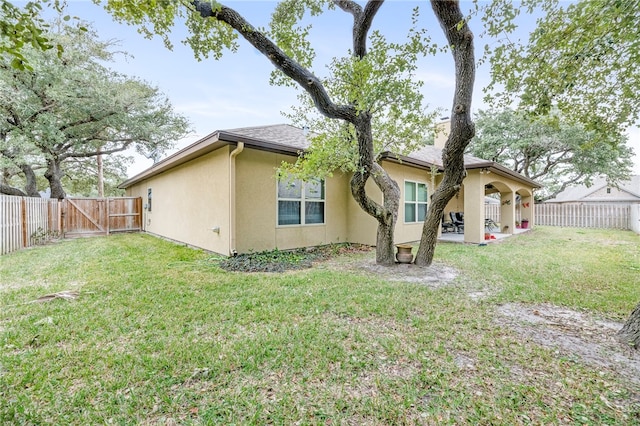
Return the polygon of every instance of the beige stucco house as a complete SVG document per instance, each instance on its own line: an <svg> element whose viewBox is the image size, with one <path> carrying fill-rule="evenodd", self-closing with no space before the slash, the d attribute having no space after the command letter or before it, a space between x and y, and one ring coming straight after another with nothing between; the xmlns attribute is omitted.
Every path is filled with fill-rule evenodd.
<svg viewBox="0 0 640 426"><path fill-rule="evenodd" d="M337 172L325 181L305 182L278 182L275 170L283 161L292 161L309 145L303 130L289 125L274 125L216 131L122 183L128 195L142 197L145 205L143 223L144 231L225 255L273 249L286 249L343 242L375 245L376 221L361 210L351 196L348 176ZM464 212L464 242L475 243L484 241L485 195L498 192L501 196L501 232L514 232L517 215L533 219L533 192L538 184L493 162L467 156L465 160L467 175L460 193L452 199L446 210ZM382 154L381 164L401 187L401 204L395 234L396 244L419 240L430 195L441 178L439 174L432 176L431 171L442 168L441 149L445 139L441 135L434 146L427 146L412 154L399 157L389 153ZM370 181L367 192L382 202L381 193Z"/></svg>

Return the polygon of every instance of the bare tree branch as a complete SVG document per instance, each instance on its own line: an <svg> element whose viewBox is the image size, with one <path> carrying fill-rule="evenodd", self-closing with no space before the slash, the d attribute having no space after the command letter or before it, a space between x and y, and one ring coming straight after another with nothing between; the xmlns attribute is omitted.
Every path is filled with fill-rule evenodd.
<svg viewBox="0 0 640 426"><path fill-rule="evenodd" d="M364 9L358 4L351 0L335 0L334 3L344 11L350 13L354 16L353 33L353 45L354 55L358 58L363 58L367 53L366 42L368 33L371 27L373 20L385 0L371 0L366 4Z"/></svg>

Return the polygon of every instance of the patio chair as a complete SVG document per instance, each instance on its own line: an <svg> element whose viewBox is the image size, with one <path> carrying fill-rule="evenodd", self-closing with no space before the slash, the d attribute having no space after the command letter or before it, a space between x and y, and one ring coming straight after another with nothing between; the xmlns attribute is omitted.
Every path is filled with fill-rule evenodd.
<svg viewBox="0 0 640 426"><path fill-rule="evenodd" d="M452 222L455 227L457 232L459 233L463 233L464 231L464 225L463 214L459 212L450 212L449 214Z"/></svg>
<svg viewBox="0 0 640 426"><path fill-rule="evenodd" d="M445 219L445 215L443 212L442 219L442 232L454 232L456 229L455 225L450 221L446 221Z"/></svg>
<svg viewBox="0 0 640 426"><path fill-rule="evenodd" d="M486 228L490 231L492 231L494 229L498 228L498 227L497 223L493 220L489 218L485 218L485 228Z"/></svg>

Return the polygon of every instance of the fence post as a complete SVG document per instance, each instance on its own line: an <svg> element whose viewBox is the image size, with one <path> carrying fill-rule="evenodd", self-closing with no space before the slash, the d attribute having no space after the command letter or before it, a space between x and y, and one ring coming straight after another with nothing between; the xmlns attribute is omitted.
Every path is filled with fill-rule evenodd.
<svg viewBox="0 0 640 426"><path fill-rule="evenodd" d="M141 230L141 231L145 231L144 214L142 199L142 197L138 197L136 204L137 206L139 226Z"/></svg>
<svg viewBox="0 0 640 426"><path fill-rule="evenodd" d="M22 234L23 240L23 248L29 247L28 235L28 230L27 223L28 225L27 216L27 211L26 198L22 197L21 200L21 216L23 235Z"/></svg>
<svg viewBox="0 0 640 426"><path fill-rule="evenodd" d="M111 220L110 213L110 207L111 199L109 198L104 198L104 199L106 206L106 233L108 237L110 234L110 224Z"/></svg>
<svg viewBox="0 0 640 426"><path fill-rule="evenodd" d="M63 200L59 200L60 216L60 234L61 238L65 238L67 216L66 218L67 203L66 199L61 199Z"/></svg>

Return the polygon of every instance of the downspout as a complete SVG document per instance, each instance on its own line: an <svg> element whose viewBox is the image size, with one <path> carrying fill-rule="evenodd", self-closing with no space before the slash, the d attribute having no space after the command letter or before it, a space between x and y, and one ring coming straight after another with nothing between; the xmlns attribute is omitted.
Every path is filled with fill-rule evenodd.
<svg viewBox="0 0 640 426"><path fill-rule="evenodd" d="M237 255L236 246L236 168L235 159L244 149L244 142L237 142L237 146L230 154L229 183L229 203L230 201L229 210L229 254L233 256Z"/></svg>

